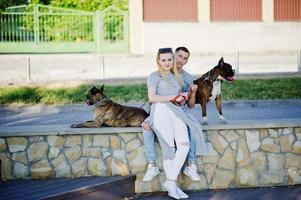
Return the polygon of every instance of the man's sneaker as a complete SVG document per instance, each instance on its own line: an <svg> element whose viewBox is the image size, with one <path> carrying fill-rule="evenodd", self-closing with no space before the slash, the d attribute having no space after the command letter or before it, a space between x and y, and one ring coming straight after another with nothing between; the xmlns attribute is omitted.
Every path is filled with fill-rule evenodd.
<svg viewBox="0 0 301 200"><path fill-rule="evenodd" d="M197 172L197 168L195 164L190 164L190 166L185 166L185 168L183 172L186 175L193 181L199 181L201 180L199 174Z"/></svg>
<svg viewBox="0 0 301 200"><path fill-rule="evenodd" d="M143 178L143 181L146 182L152 181L154 177L156 177L159 173L159 168L157 166L153 166L153 164L148 164L146 173L145 174Z"/></svg>

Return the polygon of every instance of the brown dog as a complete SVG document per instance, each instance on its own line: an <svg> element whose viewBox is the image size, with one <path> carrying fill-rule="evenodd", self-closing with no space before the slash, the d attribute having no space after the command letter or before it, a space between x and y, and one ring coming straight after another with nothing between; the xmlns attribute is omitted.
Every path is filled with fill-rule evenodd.
<svg viewBox="0 0 301 200"><path fill-rule="evenodd" d="M194 84L198 85L198 88L196 94L196 103L200 103L201 104L202 112L202 116L203 124L208 124L207 115L206 104L210 101L208 100L215 101L216 107L219 113L219 118L222 122L226 122L225 118L223 117L222 110L221 85L223 80L230 81L228 82L234 81L235 70L234 70L230 64L224 62L223 57L219 60L217 67L216 65L213 69L212 69L203 75L201 78L194 80Z"/></svg>
<svg viewBox="0 0 301 200"><path fill-rule="evenodd" d="M95 128L103 126L118 127L136 126L140 126L141 124L148 116L147 112L144 109L140 108L124 106L116 103L106 97L104 93L104 86L97 88L95 86L89 90L87 97L87 101L86 101L88 105L95 105L93 120L78 124L72 124L71 127L74 128Z"/></svg>

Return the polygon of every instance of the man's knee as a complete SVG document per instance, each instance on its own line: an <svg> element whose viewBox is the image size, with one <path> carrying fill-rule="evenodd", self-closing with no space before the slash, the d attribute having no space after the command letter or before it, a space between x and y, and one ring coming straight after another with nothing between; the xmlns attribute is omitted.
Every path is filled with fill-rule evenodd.
<svg viewBox="0 0 301 200"><path fill-rule="evenodd" d="M145 131L151 131L152 129L150 125L149 121L145 121L142 125L142 126Z"/></svg>

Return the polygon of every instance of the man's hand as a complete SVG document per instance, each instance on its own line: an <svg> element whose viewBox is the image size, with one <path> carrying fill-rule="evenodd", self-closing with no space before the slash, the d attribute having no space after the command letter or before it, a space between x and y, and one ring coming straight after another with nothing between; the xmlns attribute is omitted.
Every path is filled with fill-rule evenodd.
<svg viewBox="0 0 301 200"><path fill-rule="evenodd" d="M187 104L189 108L193 108L195 104L196 93L198 86L194 84L190 84L190 88L189 97L187 103Z"/></svg>
<svg viewBox="0 0 301 200"><path fill-rule="evenodd" d="M198 86L192 83L190 86L190 89L191 93L195 93L197 90Z"/></svg>

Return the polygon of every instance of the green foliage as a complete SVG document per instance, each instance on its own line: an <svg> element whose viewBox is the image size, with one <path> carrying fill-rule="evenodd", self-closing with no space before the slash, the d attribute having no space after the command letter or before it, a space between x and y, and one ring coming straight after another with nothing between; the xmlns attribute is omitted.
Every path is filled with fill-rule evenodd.
<svg viewBox="0 0 301 200"><path fill-rule="evenodd" d="M78 10L87 11L98 11L96 10L102 11L112 6L122 11L127 11L128 9L128 0L84 0L86 1L78 0L51 0L51 5L53 6L65 8L73 8ZM103 19L104 36L105 37L101 39L107 40L111 42L115 42L116 40L120 40L124 39L123 30L123 21L124 19L122 15L116 10L112 9L113 10L109 10L104 14L106 14Z"/></svg>
<svg viewBox="0 0 301 200"><path fill-rule="evenodd" d="M21 13L26 11L28 14L15 16L11 16L13 20L6 22L9 31L8 35L12 35L15 41L24 41L24 34L27 41L34 41L34 33L39 33L39 40L43 42L69 42L73 41L80 42L91 42L95 40L94 36L93 27L94 20L93 16L93 12L97 10L102 11L107 8L102 15L103 38L100 38L109 42L113 42L124 39L124 17L122 11L128 11L128 1L126 0L78 0L32 0L30 5L23 10L17 10ZM91 15L79 14L50 7L43 7L39 6L38 12L38 23L34 17L34 5L39 4L49 4L55 7L74 9L74 11L91 11ZM0 6L6 7L14 5L13 0L1 0ZM24 4L27 0L18 0ZM13 21L18 18L19 22ZM14 27L12 32L10 27ZM11 37L6 40L10 41ZM52 13L60 13L54 15Z"/></svg>
<svg viewBox="0 0 301 200"><path fill-rule="evenodd" d="M128 0L51 0L50 5L58 7L68 8L72 8L85 11L95 11L99 10L101 11L111 6L113 6L119 8L120 10L127 11L128 9Z"/></svg>
<svg viewBox="0 0 301 200"><path fill-rule="evenodd" d="M223 84L223 99L230 100L238 100L243 99L247 100L264 99L280 99L297 98L301 98L301 77L293 77L291 78L282 78L260 79L253 79L237 80L233 83L230 84L226 83Z"/></svg>
<svg viewBox="0 0 301 200"><path fill-rule="evenodd" d="M301 98L301 77L294 77L290 78L257 79L236 80L234 83L223 83L223 100L245 100L268 99L284 99ZM46 104L64 104L83 103L86 99L86 95L91 85L81 85L77 87L55 89L51 89L39 87L14 87L0 88L0 104L2 105L16 103L35 104L39 103ZM144 102L147 98L147 88L146 84L139 84L135 85L123 85L115 86L105 85L105 93L107 97L117 102Z"/></svg>
<svg viewBox="0 0 301 200"><path fill-rule="evenodd" d="M6 9L8 7L19 5L26 4L27 2L27 0L0 0L0 13Z"/></svg>

